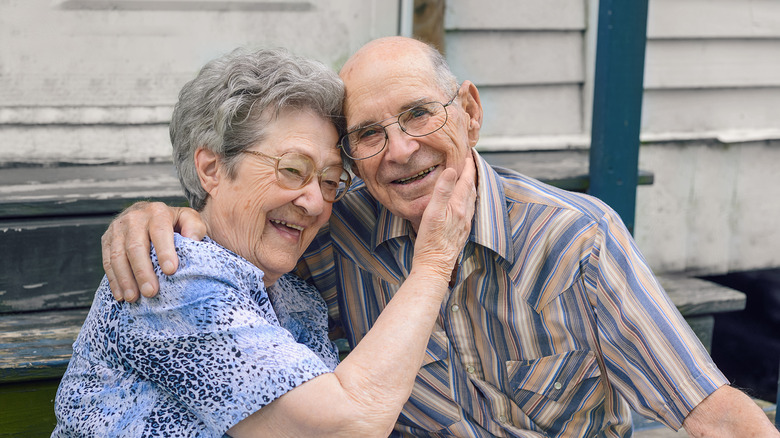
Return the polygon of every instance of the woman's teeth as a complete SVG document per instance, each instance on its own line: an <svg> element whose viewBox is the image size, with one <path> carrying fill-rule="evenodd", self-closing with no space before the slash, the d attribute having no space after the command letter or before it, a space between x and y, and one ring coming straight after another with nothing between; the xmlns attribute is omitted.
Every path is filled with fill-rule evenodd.
<svg viewBox="0 0 780 438"><path fill-rule="evenodd" d="M271 219L270 221L273 223L279 224L300 231L302 231L304 228L301 226L293 224L288 224L287 222L279 220Z"/></svg>
<svg viewBox="0 0 780 438"><path fill-rule="evenodd" d="M417 174L410 177L397 180L398 183L403 184L419 179L425 175L426 175L431 172L437 167L433 166L429 168L422 171Z"/></svg>

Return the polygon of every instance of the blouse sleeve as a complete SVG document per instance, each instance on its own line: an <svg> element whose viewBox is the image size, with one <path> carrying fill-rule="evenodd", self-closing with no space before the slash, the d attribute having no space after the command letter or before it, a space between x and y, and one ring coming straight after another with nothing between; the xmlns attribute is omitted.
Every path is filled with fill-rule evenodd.
<svg viewBox="0 0 780 438"><path fill-rule="evenodd" d="M317 355L294 339L288 331L280 327L258 275L241 275L247 268L243 259L216 256L210 251L190 251L177 245L181 263L177 273L169 277L160 274L160 292L155 299L142 300L137 304L128 304L129 310L119 324L118 353L125 366L171 395L203 421L209 429L220 435L246 417L297 386L330 370Z"/></svg>

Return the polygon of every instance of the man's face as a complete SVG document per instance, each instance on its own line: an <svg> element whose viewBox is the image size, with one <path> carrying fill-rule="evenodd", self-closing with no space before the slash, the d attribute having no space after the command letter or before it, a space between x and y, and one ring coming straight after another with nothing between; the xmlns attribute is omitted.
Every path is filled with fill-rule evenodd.
<svg viewBox="0 0 780 438"><path fill-rule="evenodd" d="M440 130L423 137L412 137L403 133L397 123L386 127L388 138L386 148L376 156L356 162L357 171L374 197L393 213L410 221L416 230L419 226L422 215L431 197L436 180L444 169L452 167L460 174L463 168L466 154L471 153L468 130L470 119L462 104L463 97L459 95L451 105L447 107L448 120ZM435 84L430 63L424 55L411 56L408 52L399 56L358 57L341 72L346 86L346 98L345 111L349 130L385 120L417 104L434 101L446 103L453 97ZM396 120L391 119L383 122L383 126Z"/></svg>

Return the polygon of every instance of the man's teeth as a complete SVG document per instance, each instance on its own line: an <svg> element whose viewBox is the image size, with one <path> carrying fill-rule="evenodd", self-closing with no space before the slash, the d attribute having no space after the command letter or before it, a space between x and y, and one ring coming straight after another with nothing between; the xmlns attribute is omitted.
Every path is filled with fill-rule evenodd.
<svg viewBox="0 0 780 438"><path fill-rule="evenodd" d="M284 225L285 226L296 230L301 231L305 228L303 227L298 225L292 224L288 224L287 222L280 220L271 219L271 222L278 224Z"/></svg>
<svg viewBox="0 0 780 438"><path fill-rule="evenodd" d="M400 183L404 183L422 176L429 173L434 170L436 166L433 166L429 168L422 171L417 174L410 177L397 180L399 184Z"/></svg>

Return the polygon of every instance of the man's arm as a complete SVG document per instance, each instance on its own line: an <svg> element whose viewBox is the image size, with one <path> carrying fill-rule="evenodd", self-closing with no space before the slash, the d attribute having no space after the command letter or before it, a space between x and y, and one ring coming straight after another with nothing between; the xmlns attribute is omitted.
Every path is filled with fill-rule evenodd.
<svg viewBox="0 0 780 438"><path fill-rule="evenodd" d="M757 437L780 437L780 432L773 426L764 412L746 395L740 391L725 384L712 393L691 411L684 421L683 426L691 437L738 437L742 438Z"/></svg>
<svg viewBox="0 0 780 438"><path fill-rule="evenodd" d="M139 298L139 293L146 297L152 297L159 291L159 285L151 263L150 243L154 245L162 271L169 275L174 273L178 267L178 258L174 248L173 237L174 229L179 230L183 236L196 240L202 240L206 231L205 224L201 221L199 213L192 209L180 207L169 207L162 203L139 202L131 206L114 219L102 237L102 256L103 266L110 284L111 292L116 300L134 302Z"/></svg>

